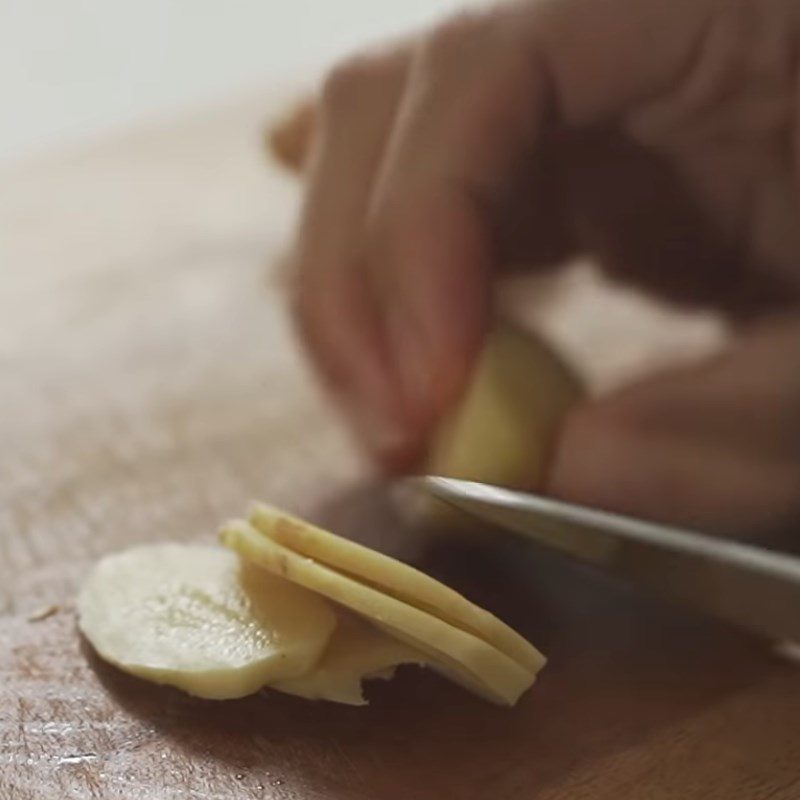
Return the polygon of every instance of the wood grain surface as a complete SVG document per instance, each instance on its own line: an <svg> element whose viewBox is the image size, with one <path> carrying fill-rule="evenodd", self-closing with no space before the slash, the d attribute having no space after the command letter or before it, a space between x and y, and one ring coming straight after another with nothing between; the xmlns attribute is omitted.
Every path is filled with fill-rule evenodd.
<svg viewBox="0 0 800 800"><path fill-rule="evenodd" d="M551 555L496 536L482 548L405 529L384 488L371 479L311 384L292 341L267 266L279 256L297 200L290 178L269 170L261 155L261 125L273 101L269 93L157 130L142 131L0 174L0 780L1 800L127 799L390 800L796 800L800 795L800 673L751 637L644 597ZM212 539L218 524L256 496L288 507L425 567L516 625L551 657L539 683L514 710L497 709L430 674L408 668L395 681L370 688L371 706L357 710L267 693L237 702L204 702L130 678L98 662L76 632L73 599L82 576L98 556L141 541ZM650 359L682 357L719 340L715 321L694 318L677 327L669 314L598 286L579 268L541 312L546 325L589 370L596 386L610 386Z"/></svg>

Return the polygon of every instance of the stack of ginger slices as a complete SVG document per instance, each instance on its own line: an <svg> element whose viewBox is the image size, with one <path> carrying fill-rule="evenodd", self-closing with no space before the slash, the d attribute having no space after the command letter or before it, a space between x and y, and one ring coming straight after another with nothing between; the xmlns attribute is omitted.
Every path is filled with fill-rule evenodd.
<svg viewBox="0 0 800 800"><path fill-rule="evenodd" d="M513 705L532 684L546 660L530 643L493 615L426 574L367 547L342 538L274 508L256 504L247 520L232 520L220 533L225 548L177 543L146 545L101 559L88 578L78 599L79 627L101 657L125 671L154 682L172 685L199 697L221 699L241 697L267 687L298 696L356 705L365 704L361 683L368 678L390 678L399 664L427 666L479 695L498 704Z"/></svg>

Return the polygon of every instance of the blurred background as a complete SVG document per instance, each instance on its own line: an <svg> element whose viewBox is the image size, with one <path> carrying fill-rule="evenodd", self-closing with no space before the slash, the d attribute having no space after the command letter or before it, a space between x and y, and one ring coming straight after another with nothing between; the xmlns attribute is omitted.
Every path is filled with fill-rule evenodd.
<svg viewBox="0 0 800 800"><path fill-rule="evenodd" d="M465 3L454 0L177 0L0 0L0 96L3 110L0 128L0 162L14 159L175 112L207 105L270 82L297 81L366 40L384 37L422 23Z"/></svg>

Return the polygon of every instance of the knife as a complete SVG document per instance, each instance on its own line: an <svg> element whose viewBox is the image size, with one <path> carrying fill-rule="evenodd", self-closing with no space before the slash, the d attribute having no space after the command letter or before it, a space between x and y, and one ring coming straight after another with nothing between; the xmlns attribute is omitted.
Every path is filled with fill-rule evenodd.
<svg viewBox="0 0 800 800"><path fill-rule="evenodd" d="M773 639L800 641L800 558L749 544L727 540L680 528L662 525L536 495L469 481L433 476L409 478L413 486L463 511L587 563L593 564L642 588L688 604L698 610Z"/></svg>

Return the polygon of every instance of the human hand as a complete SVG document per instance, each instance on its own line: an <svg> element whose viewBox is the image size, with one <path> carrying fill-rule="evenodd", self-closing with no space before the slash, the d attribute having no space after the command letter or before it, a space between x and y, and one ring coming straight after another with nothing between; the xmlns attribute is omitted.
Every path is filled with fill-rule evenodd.
<svg viewBox="0 0 800 800"><path fill-rule="evenodd" d="M738 321L797 303L800 288L798 206L793 147L795 104L793 39L800 30L800 16L791 0L672 0L529 0L454 19L393 49L352 59L331 73L322 96L296 255L296 313L316 364L372 452L387 465L407 464L421 453L431 428L464 386L490 314L492 280L509 263L545 270L582 251L593 255L609 273L679 303L719 307ZM753 524L785 511L799 496L800 449L792 416L776 412L797 402L797 329L787 322L776 332L759 332L721 360L589 403L567 421L551 472L549 491L563 497L662 519L731 531L751 509ZM748 397L751 372L770 366L769 389ZM743 420L762 419L763 425L744 424L749 436L730 436Z"/></svg>

